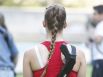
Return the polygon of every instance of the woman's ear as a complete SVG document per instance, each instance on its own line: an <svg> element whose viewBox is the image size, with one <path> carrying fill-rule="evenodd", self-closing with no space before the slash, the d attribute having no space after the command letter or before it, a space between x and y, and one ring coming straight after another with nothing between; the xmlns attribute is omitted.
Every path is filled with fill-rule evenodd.
<svg viewBox="0 0 103 77"><path fill-rule="evenodd" d="M64 22L64 28L68 27L67 26L67 22L65 20Z"/></svg>
<svg viewBox="0 0 103 77"><path fill-rule="evenodd" d="M46 27L47 25L47 23L44 19L43 23L43 27Z"/></svg>

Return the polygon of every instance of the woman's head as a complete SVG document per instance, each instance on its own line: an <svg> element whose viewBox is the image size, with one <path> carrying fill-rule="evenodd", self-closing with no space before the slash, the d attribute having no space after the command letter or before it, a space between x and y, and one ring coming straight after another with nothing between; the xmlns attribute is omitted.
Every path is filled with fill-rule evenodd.
<svg viewBox="0 0 103 77"><path fill-rule="evenodd" d="M66 25L66 15L65 8L60 5L55 5L57 4L50 6L47 8L46 9L45 17L44 18L45 22L44 27L46 24L46 26L48 30L48 31L53 32L55 29L57 32L62 31L62 30Z"/></svg>
<svg viewBox="0 0 103 77"><path fill-rule="evenodd" d="M51 34L52 35L50 49L51 54L54 50L56 37L57 33L62 31L64 27L65 29L66 25L66 13L65 8L60 5L55 5L57 4L50 6L47 8L46 9L45 17L44 20L45 20L44 23L44 27L46 27Z"/></svg>

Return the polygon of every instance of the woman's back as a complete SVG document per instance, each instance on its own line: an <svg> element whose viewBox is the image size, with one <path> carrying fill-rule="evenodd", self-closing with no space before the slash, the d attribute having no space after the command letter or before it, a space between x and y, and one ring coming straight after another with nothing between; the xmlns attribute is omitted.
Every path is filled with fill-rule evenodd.
<svg viewBox="0 0 103 77"><path fill-rule="evenodd" d="M38 46L38 49L34 48L29 51L29 54L31 54L30 57L31 57L30 61L31 60L30 64L33 71L33 77L40 77L42 73L44 70L45 64L46 66L47 58L49 53L48 53L50 49L50 41L46 41L41 44L43 45ZM47 72L45 77L57 77L61 70L64 65L63 59L64 59L62 55L61 56L61 52L60 48L61 44L66 43L65 41L57 41L59 42L55 42L55 47L54 52L51 59L50 60L48 64L48 67ZM81 55L80 57L81 53L82 52L77 52L76 63L73 69L68 76L69 77L77 77L78 72L80 67L81 61ZM41 58L38 59L37 53L38 52L40 53L38 53L40 57L41 55ZM40 60L39 59L41 59L42 63L40 65ZM30 52L31 50L31 53ZM44 55L46 56L43 56Z"/></svg>

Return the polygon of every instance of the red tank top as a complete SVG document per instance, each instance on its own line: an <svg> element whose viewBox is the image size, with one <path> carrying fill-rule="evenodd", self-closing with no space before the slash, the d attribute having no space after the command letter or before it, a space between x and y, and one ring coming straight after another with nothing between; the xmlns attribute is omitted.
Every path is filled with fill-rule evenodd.
<svg viewBox="0 0 103 77"><path fill-rule="evenodd" d="M55 47L54 52L51 59L50 60L48 64L48 67L47 72L45 77L57 77L60 72L61 68L62 70L63 65L64 65L62 60L61 57L61 53L60 48L61 44L66 43L64 41L60 41L55 43ZM38 70L34 71L33 72L33 77L40 77L40 76L42 73L45 67ZM77 77L77 72L76 72L72 70L68 76L69 77ZM50 42L48 41L44 41L46 42L41 43L46 46L48 50L50 50L49 46L50 48Z"/></svg>

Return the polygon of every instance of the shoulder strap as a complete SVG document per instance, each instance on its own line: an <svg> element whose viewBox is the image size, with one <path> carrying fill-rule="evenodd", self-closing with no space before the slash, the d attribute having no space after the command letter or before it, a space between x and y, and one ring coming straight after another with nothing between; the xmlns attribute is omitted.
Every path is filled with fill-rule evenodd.
<svg viewBox="0 0 103 77"><path fill-rule="evenodd" d="M72 55L74 55L75 60L76 58L76 47L72 45L71 44L72 51Z"/></svg>
<svg viewBox="0 0 103 77"><path fill-rule="evenodd" d="M48 56L48 61L45 67L43 72L42 73L40 77L45 77L47 71L48 65L49 62L54 52L50 52Z"/></svg>
<svg viewBox="0 0 103 77"><path fill-rule="evenodd" d="M66 61L66 62L60 73L58 77L62 77L66 76L67 77L67 76L73 68L74 64L75 66L76 58L76 47L69 44L67 45L63 44L63 46L62 44L60 48L61 50L61 51L65 57ZM70 49L71 47L71 51Z"/></svg>
<svg viewBox="0 0 103 77"><path fill-rule="evenodd" d="M75 55L76 55L76 47L72 45L68 44L66 45L68 50L70 54Z"/></svg>

